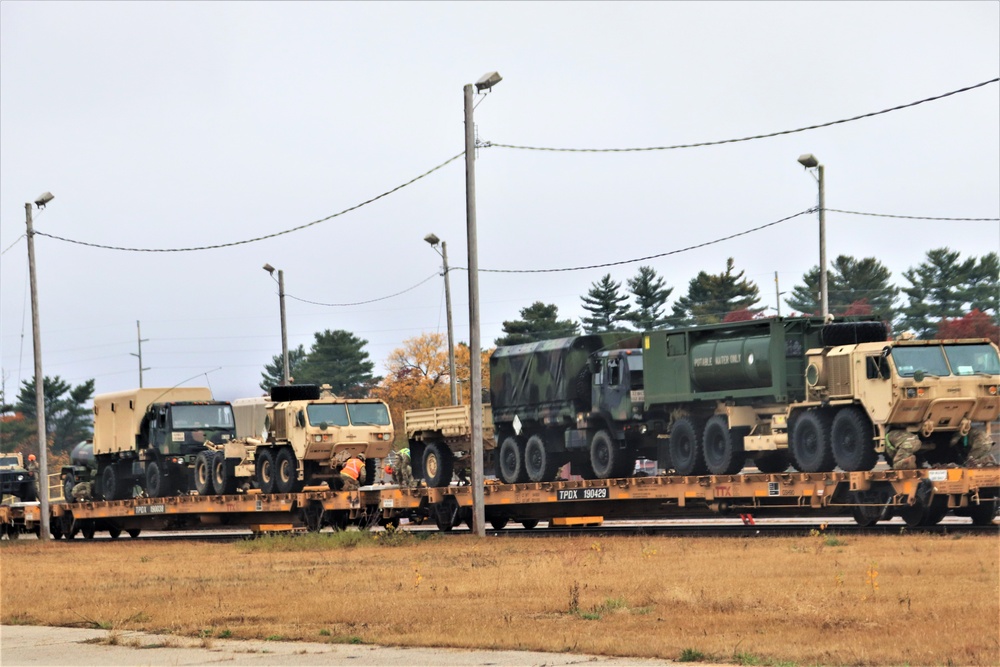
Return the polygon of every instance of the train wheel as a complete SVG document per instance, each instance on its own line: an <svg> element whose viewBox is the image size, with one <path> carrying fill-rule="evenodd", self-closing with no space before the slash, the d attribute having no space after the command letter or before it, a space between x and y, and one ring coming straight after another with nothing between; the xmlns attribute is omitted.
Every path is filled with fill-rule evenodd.
<svg viewBox="0 0 1000 667"><path fill-rule="evenodd" d="M138 538L142 530L138 528L133 528L126 531L130 538L134 539Z"/></svg>
<svg viewBox="0 0 1000 667"><path fill-rule="evenodd" d="M971 505L968 509L968 513L972 520L973 525L982 526L988 526L993 524L993 520L997 513L997 508L996 499L983 499L979 505Z"/></svg>
<svg viewBox="0 0 1000 667"><path fill-rule="evenodd" d="M275 464L273 456L270 450L266 448L258 449L256 460L256 475L258 484L260 489L263 494L269 494L274 493L275 485Z"/></svg>
<svg viewBox="0 0 1000 667"><path fill-rule="evenodd" d="M213 490L216 495L231 495L235 494L237 487L237 481L235 475L235 463L226 459L224 452L219 451L214 454L212 461L212 482Z"/></svg>
<svg viewBox="0 0 1000 667"><path fill-rule="evenodd" d="M433 507L436 524L439 530L445 532L450 531L461 522L458 500L454 496L450 495L445 497Z"/></svg>
<svg viewBox="0 0 1000 667"><path fill-rule="evenodd" d="M835 463L833 453L829 443L830 425L830 416L824 412L816 410L809 410L800 415L795 421L789 449L793 458L793 464L800 472L825 472L833 470Z"/></svg>
<svg viewBox="0 0 1000 667"><path fill-rule="evenodd" d="M728 418L724 415L716 415L709 419L705 427L703 441L703 451L707 469L711 474L720 475L731 475L737 473L743 468L746 458L743 445L744 429L729 429Z"/></svg>
<svg viewBox="0 0 1000 667"><path fill-rule="evenodd" d="M704 460L700 424L696 423L691 417L682 417L675 422L670 433L669 443L670 457L677 474L686 476L703 474L707 471Z"/></svg>
<svg viewBox="0 0 1000 667"><path fill-rule="evenodd" d="M523 528L527 530L531 530L537 527L539 520L535 519L527 519L520 522Z"/></svg>
<svg viewBox="0 0 1000 667"><path fill-rule="evenodd" d="M84 539L89 540L93 539L96 531L95 526L92 520L86 520L81 527L81 529Z"/></svg>
<svg viewBox="0 0 1000 667"><path fill-rule="evenodd" d="M524 458L524 465L528 479L532 482L546 482L554 480L558 472L560 462L555 453L547 451L543 436L536 434L529 438L525 445Z"/></svg>
<svg viewBox="0 0 1000 667"><path fill-rule="evenodd" d="M493 517L489 519L490 526L495 530L503 530L509 522L509 517Z"/></svg>
<svg viewBox="0 0 1000 667"><path fill-rule="evenodd" d="M836 463L843 471L867 471L872 469L877 461L878 455L874 448L874 434L871 422L867 416L860 408L852 406L839 410L833 420L831 432L831 446Z"/></svg>
<svg viewBox="0 0 1000 667"><path fill-rule="evenodd" d="M111 526L108 530L109 534L112 539L118 539L122 533L122 529L117 526Z"/></svg>
<svg viewBox="0 0 1000 667"><path fill-rule="evenodd" d="M115 463L109 463L103 470L101 474L101 493L104 500L110 501L118 499L121 495L120 490L121 483Z"/></svg>
<svg viewBox="0 0 1000 667"><path fill-rule="evenodd" d="M274 462L274 484L275 490L279 493L293 493L299 491L299 486L297 478L297 461L293 450L289 447L282 447L278 452Z"/></svg>
<svg viewBox="0 0 1000 667"><path fill-rule="evenodd" d="M515 436L508 436L501 444L500 448L498 469L500 480L507 484L524 483L527 479L527 473L524 464L524 448Z"/></svg>
<svg viewBox="0 0 1000 667"><path fill-rule="evenodd" d="M195 488L200 496L212 495L214 489L213 484L212 473L215 452L207 450L197 454L195 461L193 474L194 476Z"/></svg>
<svg viewBox="0 0 1000 667"><path fill-rule="evenodd" d="M445 487L450 485L454 470L454 456L452 452L445 444L437 442L430 442L425 445L422 462L424 477L429 487Z"/></svg>
<svg viewBox="0 0 1000 667"><path fill-rule="evenodd" d="M318 532L322 529L324 516L324 509L321 502L315 501L311 501L302 508L302 518L309 532Z"/></svg>

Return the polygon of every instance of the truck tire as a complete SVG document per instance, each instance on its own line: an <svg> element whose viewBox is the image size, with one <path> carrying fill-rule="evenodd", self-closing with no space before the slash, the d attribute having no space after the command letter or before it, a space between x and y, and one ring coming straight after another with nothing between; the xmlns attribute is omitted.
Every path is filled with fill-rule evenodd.
<svg viewBox="0 0 1000 667"><path fill-rule="evenodd" d="M72 496L72 490L76 483L75 474L71 472L66 474L63 487L64 493L64 499L67 503L75 501Z"/></svg>
<svg viewBox="0 0 1000 667"><path fill-rule="evenodd" d="M120 487L119 477L114 463L108 463L101 472L101 497L107 501L112 501L119 498L119 485Z"/></svg>
<svg viewBox="0 0 1000 667"><path fill-rule="evenodd" d="M377 458L366 458L365 463L365 474L362 486L370 486L374 484L377 472L379 467Z"/></svg>
<svg viewBox="0 0 1000 667"><path fill-rule="evenodd" d="M797 417L792 428L792 437L789 447L794 467L801 472L828 472L833 470L835 462L830 442L831 420L829 414L821 410L808 410Z"/></svg>
<svg viewBox="0 0 1000 667"><path fill-rule="evenodd" d="M704 474L707 469L704 461L701 424L690 417L682 417L674 423L670 433L669 442L670 457L676 473L683 476L700 475Z"/></svg>
<svg viewBox="0 0 1000 667"><path fill-rule="evenodd" d="M275 461L269 448L262 448L257 453L255 470L257 482L262 494L267 494L275 493Z"/></svg>
<svg viewBox="0 0 1000 667"><path fill-rule="evenodd" d="M716 415L709 419L705 427L703 439L703 450L706 466L709 473L716 475L732 475L738 473L744 466L746 458L743 443L743 439L747 431L743 428L729 428L728 419L725 415Z"/></svg>
<svg viewBox="0 0 1000 667"><path fill-rule="evenodd" d="M214 454L212 462L212 478L213 490L216 495L232 495L236 493L237 485L237 481L235 475L235 460L231 461L226 459L224 452L219 451Z"/></svg>
<svg viewBox="0 0 1000 667"><path fill-rule="evenodd" d="M556 454L547 450L544 439L541 435L535 434L528 439L524 451L524 462L525 470L528 480L532 482L546 482L553 481L558 473L560 467L560 460Z"/></svg>
<svg viewBox="0 0 1000 667"><path fill-rule="evenodd" d="M625 450L621 449L606 430L599 430L594 435L589 446L590 464L596 479L605 479L623 477L628 475L634 467L635 462L634 457L630 462Z"/></svg>
<svg viewBox="0 0 1000 667"><path fill-rule="evenodd" d="M878 459L878 454L875 450L874 433L871 421L861 408L854 406L839 409L833 420L831 432L831 445L834 458L838 467L847 472L866 471L873 469Z"/></svg>
<svg viewBox="0 0 1000 667"><path fill-rule="evenodd" d="M297 479L297 461L293 450L289 447L283 447L279 449L274 461L274 487L276 492L285 494L298 492L300 489L300 485Z"/></svg>
<svg viewBox="0 0 1000 667"><path fill-rule="evenodd" d="M200 496L205 496L212 495L214 490L212 477L213 473L212 469L213 465L215 452L206 450L197 454L195 461L193 475L194 473L195 488Z"/></svg>
<svg viewBox="0 0 1000 667"><path fill-rule="evenodd" d="M153 498L164 497L170 494L170 490L171 486L169 478L167 477L163 468L163 463L159 461L150 461L146 467L146 489L148 496Z"/></svg>
<svg viewBox="0 0 1000 667"><path fill-rule="evenodd" d="M498 458L498 475L504 484L513 484L522 483L527 480L527 474L524 464L524 447L515 436L509 436L502 441Z"/></svg>
<svg viewBox="0 0 1000 667"><path fill-rule="evenodd" d="M454 469L454 454L444 443L430 442L425 445L422 463L423 465L424 477L429 487L446 487L450 485Z"/></svg>

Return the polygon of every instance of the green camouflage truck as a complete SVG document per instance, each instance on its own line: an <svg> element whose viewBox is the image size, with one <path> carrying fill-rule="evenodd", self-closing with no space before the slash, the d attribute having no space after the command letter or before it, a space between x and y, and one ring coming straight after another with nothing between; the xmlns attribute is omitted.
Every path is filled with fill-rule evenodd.
<svg viewBox="0 0 1000 667"><path fill-rule="evenodd" d="M974 447L989 449L990 424L1000 415L1000 359L996 345L985 339L918 341L906 336L889 341L883 324L871 321L826 323L819 317L765 319L643 333L642 349L645 367L644 408L649 423L669 437L659 439L659 465L683 475L739 473L749 457L762 472L783 472L790 464L801 472L858 471L873 469L891 431L910 439L916 465L961 464L971 461Z"/></svg>
<svg viewBox="0 0 1000 667"><path fill-rule="evenodd" d="M631 475L637 458L655 458L656 436L648 430L643 408L643 357L637 333L602 333L497 348L490 359L492 416L497 447L497 476L505 483L552 481L566 463L571 463L571 472L587 478L611 478Z"/></svg>

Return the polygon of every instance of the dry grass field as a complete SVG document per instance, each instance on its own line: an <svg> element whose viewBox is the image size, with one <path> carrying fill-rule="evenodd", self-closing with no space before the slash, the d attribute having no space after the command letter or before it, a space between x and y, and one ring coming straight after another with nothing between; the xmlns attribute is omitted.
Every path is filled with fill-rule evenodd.
<svg viewBox="0 0 1000 667"><path fill-rule="evenodd" d="M0 551L0 622L145 630L199 637L208 645L214 638L247 638L579 652L753 665L999 665L1000 655L1000 542L999 538L913 535L845 537L815 532L805 537L748 539L644 537L522 539L348 532L219 544L145 541L3 542Z"/></svg>

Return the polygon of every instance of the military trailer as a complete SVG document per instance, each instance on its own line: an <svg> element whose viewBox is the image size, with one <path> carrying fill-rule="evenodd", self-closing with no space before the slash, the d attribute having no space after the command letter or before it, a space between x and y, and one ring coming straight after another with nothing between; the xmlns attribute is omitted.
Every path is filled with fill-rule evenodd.
<svg viewBox="0 0 1000 667"><path fill-rule="evenodd" d="M919 461L932 464L963 463L968 455L966 441L975 423L988 435L991 423L1000 415L1000 400L997 396L1000 368L997 347L986 340L917 341L910 339L887 340L884 324L870 321L826 324L820 317L757 320L643 333L645 413L651 424L662 423L668 436L659 446L660 467L671 467L680 475L739 473L749 457L762 472L783 472L789 464L803 472L872 470L890 431L903 431L919 438Z"/></svg>
<svg viewBox="0 0 1000 667"><path fill-rule="evenodd" d="M456 471L463 478L469 478L465 471L471 469L471 455L472 451L470 407L461 405L407 410L404 414L404 425L409 446L414 479L424 479L429 487L449 486ZM491 408L483 405L483 434L484 468L489 471L494 469L495 442Z"/></svg>
<svg viewBox="0 0 1000 667"><path fill-rule="evenodd" d="M492 414L498 448L497 475L505 483L552 481L567 462L571 464L571 472L587 479L625 477L632 473L637 458L655 458L656 435L649 430L643 411L643 357L637 334L605 333L572 337L497 348L490 360Z"/></svg>
<svg viewBox="0 0 1000 667"><path fill-rule="evenodd" d="M148 496L157 497L185 493L190 489L193 467L197 456L210 443L223 443L235 437L235 427L232 409L229 403L214 401L210 389L203 387L175 387L171 388L143 388L95 396L93 454L95 468L95 496L107 500L132 497L134 487L139 486Z"/></svg>
<svg viewBox="0 0 1000 667"><path fill-rule="evenodd" d="M366 457L365 485L373 483L379 460L387 456L391 448L394 434L388 405L377 399L349 399L335 396L328 385L290 385L273 387L269 399L239 399L234 404L240 435L255 434L212 446L198 456L195 465L195 486L200 495L232 494L241 486L254 486L264 493L296 493L306 486L315 486L325 482L331 488L337 487L342 464L358 453Z"/></svg>

